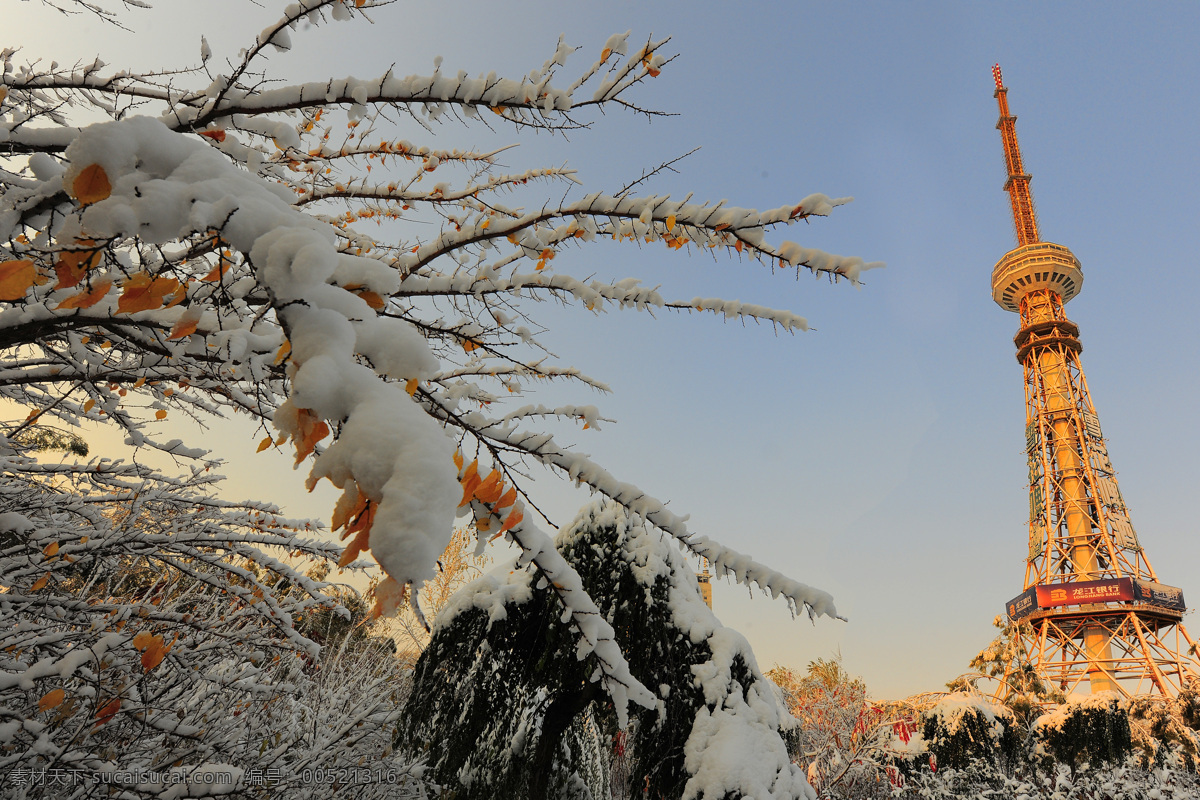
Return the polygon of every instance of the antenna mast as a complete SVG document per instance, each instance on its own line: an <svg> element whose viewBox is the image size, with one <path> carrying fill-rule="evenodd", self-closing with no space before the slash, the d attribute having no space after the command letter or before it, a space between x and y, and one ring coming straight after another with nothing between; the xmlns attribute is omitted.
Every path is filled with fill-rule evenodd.
<svg viewBox="0 0 1200 800"><path fill-rule="evenodd" d="M1008 177L1004 187L1010 197L1015 231L1019 247L1040 241L1030 185L1031 176L1024 171L1016 133L1016 116L1009 113L1007 98L1007 89L1004 85L999 64L994 64L992 71L996 86L994 95L998 101L1000 115L996 128L1001 131Z"/></svg>

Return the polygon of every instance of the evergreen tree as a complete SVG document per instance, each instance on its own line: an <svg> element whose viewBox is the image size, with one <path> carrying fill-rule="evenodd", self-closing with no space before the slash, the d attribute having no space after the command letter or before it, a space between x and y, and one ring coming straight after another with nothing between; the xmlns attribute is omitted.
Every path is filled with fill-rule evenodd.
<svg viewBox="0 0 1200 800"><path fill-rule="evenodd" d="M799 769L790 763L778 728L785 719L744 638L721 625L699 596L693 571L675 547L613 504L602 502L587 506L555 543L562 556L577 571L628 655L635 678L659 694L655 709L637 709L629 720L622 719L602 691L594 655L579 652L558 600L537 570L517 564L479 579L450 600L418 665L412 697L400 726L400 745L411 750L426 749L435 782L446 785L451 798L597 797L607 792L606 779L610 736L627 725L625 744L632 752L629 785L654 797L804 797L811 792Z"/></svg>

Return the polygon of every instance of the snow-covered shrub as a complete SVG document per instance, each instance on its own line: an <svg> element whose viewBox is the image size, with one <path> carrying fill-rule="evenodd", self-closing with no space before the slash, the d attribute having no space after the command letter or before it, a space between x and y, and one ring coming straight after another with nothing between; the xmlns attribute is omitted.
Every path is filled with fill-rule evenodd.
<svg viewBox="0 0 1200 800"><path fill-rule="evenodd" d="M1106 758L1100 754L1108 749L1104 739L1088 728L1087 718L1096 729L1110 723L1119 730L1120 714L1113 714L1113 694L1096 698L1077 697L1051 711L1044 712L1010 758L997 758L994 752L951 766L945 758L931 760L928 744L919 733L904 742L900 736L892 745L902 765L903 780L893 782L889 796L897 798L942 798L946 800L996 798L1063 800L1191 800L1200 797L1200 776L1189 767L1184 745L1154 739L1151 732L1161 719L1155 710L1144 711L1142 720L1132 719L1135 745L1141 723L1148 751L1158 760L1147 759L1144 752ZM988 701L982 699L966 704L954 699L943 715L951 720L972 704L981 712ZM1099 741L1092 753L1080 752L1079 741ZM1063 743L1059 751L1052 750L1047 744L1048 737ZM1076 733L1070 742L1061 738L1063 731ZM1108 722L1097 722L1096 710L1105 716ZM946 702L945 698L929 708L927 714ZM1168 712L1177 704L1166 702ZM843 797L835 792L830 797Z"/></svg>
<svg viewBox="0 0 1200 800"><path fill-rule="evenodd" d="M18 788L29 798L68 798L100 781L140 772L150 775L193 774L197 782L218 772L234 781L228 790L268 791L276 798L417 796L421 791L418 767L390 752L390 734L400 706L390 654L350 627L366 618L360 601L357 621L330 586L294 566L298 558L326 561L337 556L339 547L304 534L308 523L286 520L268 505L227 503L208 496L213 479L200 470L184 479L167 478L131 464L97 460L85 465L46 464L12 454L0 457L0 677L0 775L26 777ZM343 770L366 764L395 778L390 784L333 787L312 780L312 769ZM342 620L327 652L303 634L314 617ZM145 781L139 786L121 784L126 798L158 796L165 786Z"/></svg>
<svg viewBox="0 0 1200 800"><path fill-rule="evenodd" d="M1040 716L1032 725L1033 757L1046 764L1054 761L1069 766L1073 771L1081 765L1121 764L1132 751L1132 738L1128 708L1128 701L1111 692L1101 692L1091 695L1070 697L1067 702Z"/></svg>
<svg viewBox="0 0 1200 800"><path fill-rule="evenodd" d="M975 764L964 771L948 769L911 775L903 788L894 790L890 796L896 798L951 800L1196 800L1200 795L1200 781L1196 774L1168 767L1147 769L1130 760L1120 765L1106 764L1072 771L1070 765L1052 763L1038 770L1032 769L1029 764L1021 764L1010 774L994 766Z"/></svg>
<svg viewBox="0 0 1200 800"><path fill-rule="evenodd" d="M1187 723L1192 699L1185 693L1175 698L1165 698L1156 696L1132 698L1128 703L1128 713L1133 747L1139 752L1142 763L1147 765L1168 763L1187 770L1195 771L1200 750L1200 734Z"/></svg>
<svg viewBox="0 0 1200 800"><path fill-rule="evenodd" d="M898 778L894 762L908 754L903 715L897 714L898 704L880 705L870 701L864 680L848 674L839 658L811 661L804 675L780 665L765 673L780 689L783 701L798 723L784 734L793 760L805 767L808 779L821 795L849 798L875 797L881 783L890 783Z"/></svg>
<svg viewBox="0 0 1200 800"><path fill-rule="evenodd" d="M937 769L967 770L973 765L1008 765L1017 756L1021 742L1014 721L1013 714L1006 708L993 703L978 693L959 692L950 694L920 716L920 729L923 742Z"/></svg>
<svg viewBox="0 0 1200 800"><path fill-rule="evenodd" d="M723 799L727 797L804 798L812 793L799 768L791 764L779 731L786 718L743 637L719 624L699 595L694 573L675 546L612 503L593 503L556 539L560 554L574 567L625 651L638 653L630 668L640 683L656 687L656 708L634 710L622 744L631 753L623 785L612 788L639 796L647 787L651 797ZM609 762L613 738L625 722L601 692L596 654L581 654L565 624L567 615L540 572L517 561L470 584L453 597L435 623L434 637L418 664L412 698L401 725L400 744L428 757L434 781L448 785L452 797L534 798L610 791L595 765Z"/></svg>

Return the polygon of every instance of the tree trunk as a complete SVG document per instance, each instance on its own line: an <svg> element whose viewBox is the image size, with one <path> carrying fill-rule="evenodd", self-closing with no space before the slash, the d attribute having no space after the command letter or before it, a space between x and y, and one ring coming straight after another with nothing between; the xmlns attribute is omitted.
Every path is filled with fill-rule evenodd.
<svg viewBox="0 0 1200 800"><path fill-rule="evenodd" d="M601 690L599 681L585 685L574 691L562 693L551 702L547 710L534 754L528 765L529 775L528 795L531 800L548 800L551 773L555 757L563 735L573 719L593 701L600 696Z"/></svg>

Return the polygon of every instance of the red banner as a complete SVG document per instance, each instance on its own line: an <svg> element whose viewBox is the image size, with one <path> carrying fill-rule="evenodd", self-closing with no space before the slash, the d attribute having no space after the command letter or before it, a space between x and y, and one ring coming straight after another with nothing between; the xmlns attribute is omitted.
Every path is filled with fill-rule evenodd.
<svg viewBox="0 0 1200 800"><path fill-rule="evenodd" d="M1041 609L1063 606L1096 604L1117 601L1133 601L1149 603L1181 611L1186 610L1181 590L1175 587L1127 578L1048 584L1032 587L1006 603L1006 613L1011 620L1017 621Z"/></svg>
<svg viewBox="0 0 1200 800"><path fill-rule="evenodd" d="M1082 605L1115 601L1129 601L1134 599L1133 581L1128 578L1041 585L1036 587L1037 605L1043 608L1068 605Z"/></svg>

